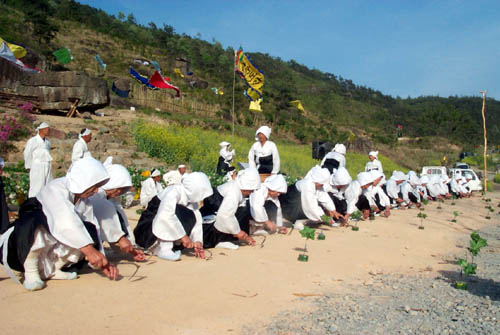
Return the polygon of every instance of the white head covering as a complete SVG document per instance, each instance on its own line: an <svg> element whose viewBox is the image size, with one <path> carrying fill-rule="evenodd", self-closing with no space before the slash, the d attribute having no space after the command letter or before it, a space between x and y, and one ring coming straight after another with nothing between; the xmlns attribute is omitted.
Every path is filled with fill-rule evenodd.
<svg viewBox="0 0 500 335"><path fill-rule="evenodd" d="M441 174L440 179L441 182L449 183L451 179L445 174Z"/></svg>
<svg viewBox="0 0 500 335"><path fill-rule="evenodd" d="M152 177L160 176L161 174L161 172L159 170L155 169L154 169L151 174L151 178Z"/></svg>
<svg viewBox="0 0 500 335"><path fill-rule="evenodd" d="M394 170L392 176L393 179L399 181L399 180L403 180L403 181L407 179L407 175L400 171Z"/></svg>
<svg viewBox="0 0 500 335"><path fill-rule="evenodd" d="M372 183L373 181L372 175L368 172L362 172L357 175L357 180L360 184L362 186Z"/></svg>
<svg viewBox="0 0 500 335"><path fill-rule="evenodd" d="M224 148L222 147L228 147L226 146L230 145L230 143L225 141L219 143L220 147Z"/></svg>
<svg viewBox="0 0 500 335"><path fill-rule="evenodd" d="M48 123L44 122L42 122L36 129L36 130L38 134L39 130L43 129L48 128L50 127Z"/></svg>
<svg viewBox="0 0 500 335"><path fill-rule="evenodd" d="M270 190L281 193L286 193L287 191L287 184L285 179L283 175L279 174L275 174L277 175L272 175L265 179L264 183L263 184Z"/></svg>
<svg viewBox="0 0 500 335"><path fill-rule="evenodd" d="M378 153L380 152L376 151L370 151L368 155L371 156L373 156L378 159Z"/></svg>
<svg viewBox="0 0 500 335"><path fill-rule="evenodd" d="M197 203L210 196L213 194L213 190L207 175L201 172L193 172L183 177L181 184L182 184L190 202Z"/></svg>
<svg viewBox="0 0 500 335"><path fill-rule="evenodd" d="M385 177L384 176L384 175L381 171L377 170L372 170L369 172L371 176L373 181L374 181L380 177ZM380 179L382 180L384 178Z"/></svg>
<svg viewBox="0 0 500 335"><path fill-rule="evenodd" d="M336 186L341 185L347 185L351 183L352 179L348 171L345 167L339 167L336 172L335 174L332 174L330 182L331 184Z"/></svg>
<svg viewBox="0 0 500 335"><path fill-rule="evenodd" d="M409 171L414 173L410 174L409 172L408 181L413 185L420 185L420 180L414 171Z"/></svg>
<svg viewBox="0 0 500 335"><path fill-rule="evenodd" d="M4 161L2 157L0 157L0 167L3 168L4 168L4 165L5 167Z"/></svg>
<svg viewBox="0 0 500 335"><path fill-rule="evenodd" d="M421 185L429 183L430 181L429 177L427 175L423 175L420 179L420 181Z"/></svg>
<svg viewBox="0 0 500 335"><path fill-rule="evenodd" d="M330 175L330 174L329 170L325 168L321 168L321 167L317 165L311 169L309 173L308 173L314 183L321 184L325 184L329 181Z"/></svg>
<svg viewBox="0 0 500 335"><path fill-rule="evenodd" d="M185 168L186 167L185 164L180 164L179 163L178 168Z"/></svg>
<svg viewBox="0 0 500 335"><path fill-rule="evenodd" d="M261 183L260 180L260 176L256 168L247 168L239 171L237 176L236 181L241 190L255 190L259 188Z"/></svg>
<svg viewBox="0 0 500 335"><path fill-rule="evenodd" d="M103 164L107 172L110 177L109 181L104 185L103 184L102 189L107 190L116 189L126 187L132 187L132 182L130 174L126 168L122 165L116 164L112 164L112 157L108 157Z"/></svg>
<svg viewBox="0 0 500 335"><path fill-rule="evenodd" d="M346 153L346 148L344 144L338 143L337 143L333 149L332 151L339 153L343 155L347 154Z"/></svg>
<svg viewBox="0 0 500 335"><path fill-rule="evenodd" d="M270 128L267 126L262 126L256 131L255 136L255 140L258 140L258 136L257 138L258 133L262 133L267 139L268 140L269 140L271 132L271 128Z"/></svg>
<svg viewBox="0 0 500 335"><path fill-rule="evenodd" d="M95 185L110 178L103 164L97 160L91 157L85 157L71 164L66 175L68 188L71 193L76 194L80 194Z"/></svg>
<svg viewBox="0 0 500 335"><path fill-rule="evenodd" d="M82 134L81 132L78 137L79 137L80 140L83 136L85 136L90 135L91 133L90 129L86 128L85 129Z"/></svg>

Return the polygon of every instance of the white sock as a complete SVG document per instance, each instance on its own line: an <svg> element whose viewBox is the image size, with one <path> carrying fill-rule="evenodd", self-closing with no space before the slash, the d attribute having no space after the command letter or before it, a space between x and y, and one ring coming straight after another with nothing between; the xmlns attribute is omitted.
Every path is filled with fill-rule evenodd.
<svg viewBox="0 0 500 335"><path fill-rule="evenodd" d="M219 242L215 247L215 248L219 248L235 250L239 248L239 246L234 244L235 243L227 242Z"/></svg>
<svg viewBox="0 0 500 335"><path fill-rule="evenodd" d="M264 229L259 229L252 233L254 234L251 235L258 236L265 236L269 235L269 232Z"/></svg>
<svg viewBox="0 0 500 335"><path fill-rule="evenodd" d="M179 260L181 255L181 251L179 250L175 251L175 252L171 250L162 250L156 254L160 258L167 260L173 261L177 261Z"/></svg>
<svg viewBox="0 0 500 335"><path fill-rule="evenodd" d="M72 280L77 278L77 273L75 272L65 272L61 270L63 266L67 263L64 259L59 258L56 262L55 265L55 272L51 279L60 280Z"/></svg>
<svg viewBox="0 0 500 335"><path fill-rule="evenodd" d="M294 229L301 230L305 229L304 228L304 224L308 221L304 219L300 219L302 220L296 220L294 224L293 225Z"/></svg>
<svg viewBox="0 0 500 335"><path fill-rule="evenodd" d="M24 282L23 284L26 289L30 291L41 290L45 285L45 284L40 277L38 266L40 251L30 251L24 263L25 272L24 273Z"/></svg>

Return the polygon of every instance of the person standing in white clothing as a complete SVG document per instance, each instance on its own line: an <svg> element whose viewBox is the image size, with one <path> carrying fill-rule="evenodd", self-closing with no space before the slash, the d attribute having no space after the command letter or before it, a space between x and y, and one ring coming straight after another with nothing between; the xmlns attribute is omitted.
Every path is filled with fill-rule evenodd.
<svg viewBox="0 0 500 335"><path fill-rule="evenodd" d="M85 128L83 129L82 129L79 135L79 138L75 144L74 143L72 154L72 161L73 163L78 160L84 157L92 157L92 156L88 149L88 144L91 140L92 138L92 134L90 130L91 129Z"/></svg>
<svg viewBox="0 0 500 335"><path fill-rule="evenodd" d="M29 172L30 185L28 197L30 198L35 197L40 190L44 186L53 179L52 175L51 164L52 158L50 154L50 141L47 139L50 134L50 129L48 123L42 122L36 129L38 134L27 141L24 153L25 167Z"/></svg>

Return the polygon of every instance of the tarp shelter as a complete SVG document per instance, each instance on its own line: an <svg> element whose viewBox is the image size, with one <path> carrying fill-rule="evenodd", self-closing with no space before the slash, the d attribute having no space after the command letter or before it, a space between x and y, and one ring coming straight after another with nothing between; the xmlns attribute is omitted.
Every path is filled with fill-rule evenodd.
<svg viewBox="0 0 500 335"><path fill-rule="evenodd" d="M155 86L151 85L147 77L145 77L136 72L134 69L130 68L129 71L130 75L131 75L136 79L149 88L154 89L155 89Z"/></svg>
<svg viewBox="0 0 500 335"><path fill-rule="evenodd" d="M180 92L179 88L169 83L162 77L158 71L155 71L155 72L150 79L149 82L156 87L161 88L168 89L172 89L176 91L177 92L176 96L180 98Z"/></svg>

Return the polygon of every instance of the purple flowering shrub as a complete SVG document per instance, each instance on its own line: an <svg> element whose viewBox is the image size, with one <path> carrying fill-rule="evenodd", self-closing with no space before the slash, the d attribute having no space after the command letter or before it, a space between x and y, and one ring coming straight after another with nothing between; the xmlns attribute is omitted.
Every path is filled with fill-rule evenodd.
<svg viewBox="0 0 500 335"><path fill-rule="evenodd" d="M30 113L34 105L28 102L20 106L19 105L20 112L17 119L12 116L8 116L4 114L0 116L0 151L6 151L9 145L9 141L15 140L21 137L29 135L31 132L31 126L32 122L37 118Z"/></svg>

